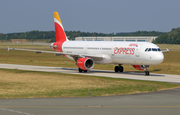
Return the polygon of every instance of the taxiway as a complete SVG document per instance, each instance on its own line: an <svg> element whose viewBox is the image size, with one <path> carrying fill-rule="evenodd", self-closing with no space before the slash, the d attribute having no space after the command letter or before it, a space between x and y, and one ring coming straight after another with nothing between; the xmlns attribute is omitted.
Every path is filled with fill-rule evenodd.
<svg viewBox="0 0 180 115"><path fill-rule="evenodd" d="M157 81L162 82L178 83L179 85L180 81L180 75L162 74L158 74L152 73L148 76L144 76L144 74L142 73L129 72L117 73L113 72L115 71L93 70L95 69L88 71L90 72L84 73L79 73L77 69L73 68L56 67L40 66L25 65L9 64L4 64L0 63L0 68L11 69L17 69L22 70L35 71L52 72L64 73L73 74L87 75L94 76L110 77L115 78L121 78L137 80Z"/></svg>

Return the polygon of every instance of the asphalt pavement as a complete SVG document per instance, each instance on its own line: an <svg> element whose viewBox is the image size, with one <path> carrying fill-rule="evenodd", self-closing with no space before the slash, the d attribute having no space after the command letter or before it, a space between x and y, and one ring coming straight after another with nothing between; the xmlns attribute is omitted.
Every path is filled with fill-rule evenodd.
<svg viewBox="0 0 180 115"><path fill-rule="evenodd" d="M180 88L176 88L178 89L173 89L155 92L136 94L124 95L114 96L92 97L79 97L57 98L45 98L25 99L0 99L0 114L3 115L119 115L173 115L179 115L180 111Z"/></svg>

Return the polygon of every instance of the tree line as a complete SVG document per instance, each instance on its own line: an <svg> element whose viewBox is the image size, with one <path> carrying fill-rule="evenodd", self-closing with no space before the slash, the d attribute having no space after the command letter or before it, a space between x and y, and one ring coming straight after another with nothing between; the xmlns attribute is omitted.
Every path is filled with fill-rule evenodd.
<svg viewBox="0 0 180 115"><path fill-rule="evenodd" d="M180 28L175 28L170 31L171 32L167 32L149 31L141 31L131 32L115 33L117 34L111 33L108 34L104 33L90 32L72 31L65 31L67 36L68 36L69 40L75 40L75 37L84 37L89 36L87 37L96 36L115 36L159 36L152 42L154 43L158 43L175 44L180 44ZM55 31L43 31L33 30L33 31L17 33L12 33L2 34L1 32L0 36L0 40L4 40L19 39L25 39L29 40L36 39L50 39L50 42L55 42Z"/></svg>
<svg viewBox="0 0 180 115"><path fill-rule="evenodd" d="M180 44L180 28L175 28L177 29L173 28L171 31L165 34L159 35L153 42L153 43L162 44Z"/></svg>
<svg viewBox="0 0 180 115"><path fill-rule="evenodd" d="M18 33L14 33L0 34L0 40L4 40L17 39L29 39L27 40L36 39L50 39L55 38L55 32L53 31L43 31L33 30L33 31Z"/></svg>
<svg viewBox="0 0 180 115"><path fill-rule="evenodd" d="M105 33L89 32L73 31L66 31L65 30L66 34L70 40L74 40L76 36L77 37L78 37L82 36L80 37L93 36L157 36L165 33L162 32L150 31L139 31L135 32L121 33L115 33L117 34L111 33L107 34ZM55 41L55 31L43 31L33 30L33 31L18 33L12 33L2 34L1 32L0 37L1 40L20 39L51 39L51 41Z"/></svg>
<svg viewBox="0 0 180 115"><path fill-rule="evenodd" d="M120 33L116 33L117 36L158 36L162 34L165 34L166 32L150 31L137 31L135 32Z"/></svg>

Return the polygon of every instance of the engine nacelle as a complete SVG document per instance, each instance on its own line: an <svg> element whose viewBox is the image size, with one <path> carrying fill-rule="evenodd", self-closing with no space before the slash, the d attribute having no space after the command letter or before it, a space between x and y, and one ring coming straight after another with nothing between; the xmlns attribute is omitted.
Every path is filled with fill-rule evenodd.
<svg viewBox="0 0 180 115"><path fill-rule="evenodd" d="M94 67L94 63L93 59L87 57L85 58L79 58L77 61L77 66L80 68L84 70L88 70L93 68Z"/></svg>
<svg viewBox="0 0 180 115"><path fill-rule="evenodd" d="M145 66L141 65L133 65L134 68L138 70L145 70L146 69Z"/></svg>

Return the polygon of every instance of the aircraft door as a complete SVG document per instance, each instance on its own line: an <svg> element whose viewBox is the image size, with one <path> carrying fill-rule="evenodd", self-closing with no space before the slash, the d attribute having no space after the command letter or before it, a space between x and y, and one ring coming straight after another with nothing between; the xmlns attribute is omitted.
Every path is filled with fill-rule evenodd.
<svg viewBox="0 0 180 115"><path fill-rule="evenodd" d="M140 49L142 45L143 44L138 44L135 49L135 57L139 58L140 56Z"/></svg>
<svg viewBox="0 0 180 115"><path fill-rule="evenodd" d="M113 45L111 51L111 55L112 57L115 56L114 52L116 45Z"/></svg>
<svg viewBox="0 0 180 115"><path fill-rule="evenodd" d="M111 55L112 59L114 63L118 63L119 64L128 62L127 61L126 56L128 55L123 54L122 51L124 47L125 46L118 45L120 46L116 45L114 45L112 46Z"/></svg>
<svg viewBox="0 0 180 115"><path fill-rule="evenodd" d="M119 48L116 44L112 46L111 53L112 58L113 57L117 55L118 53L119 55L118 51L119 53Z"/></svg>
<svg viewBox="0 0 180 115"><path fill-rule="evenodd" d="M116 43L115 45L113 45L112 44L111 55L113 62L116 62L118 60L117 53L118 51Z"/></svg>
<svg viewBox="0 0 180 115"><path fill-rule="evenodd" d="M87 48L88 48L88 44L86 45L85 45L84 49L84 53L87 54L88 53Z"/></svg>

